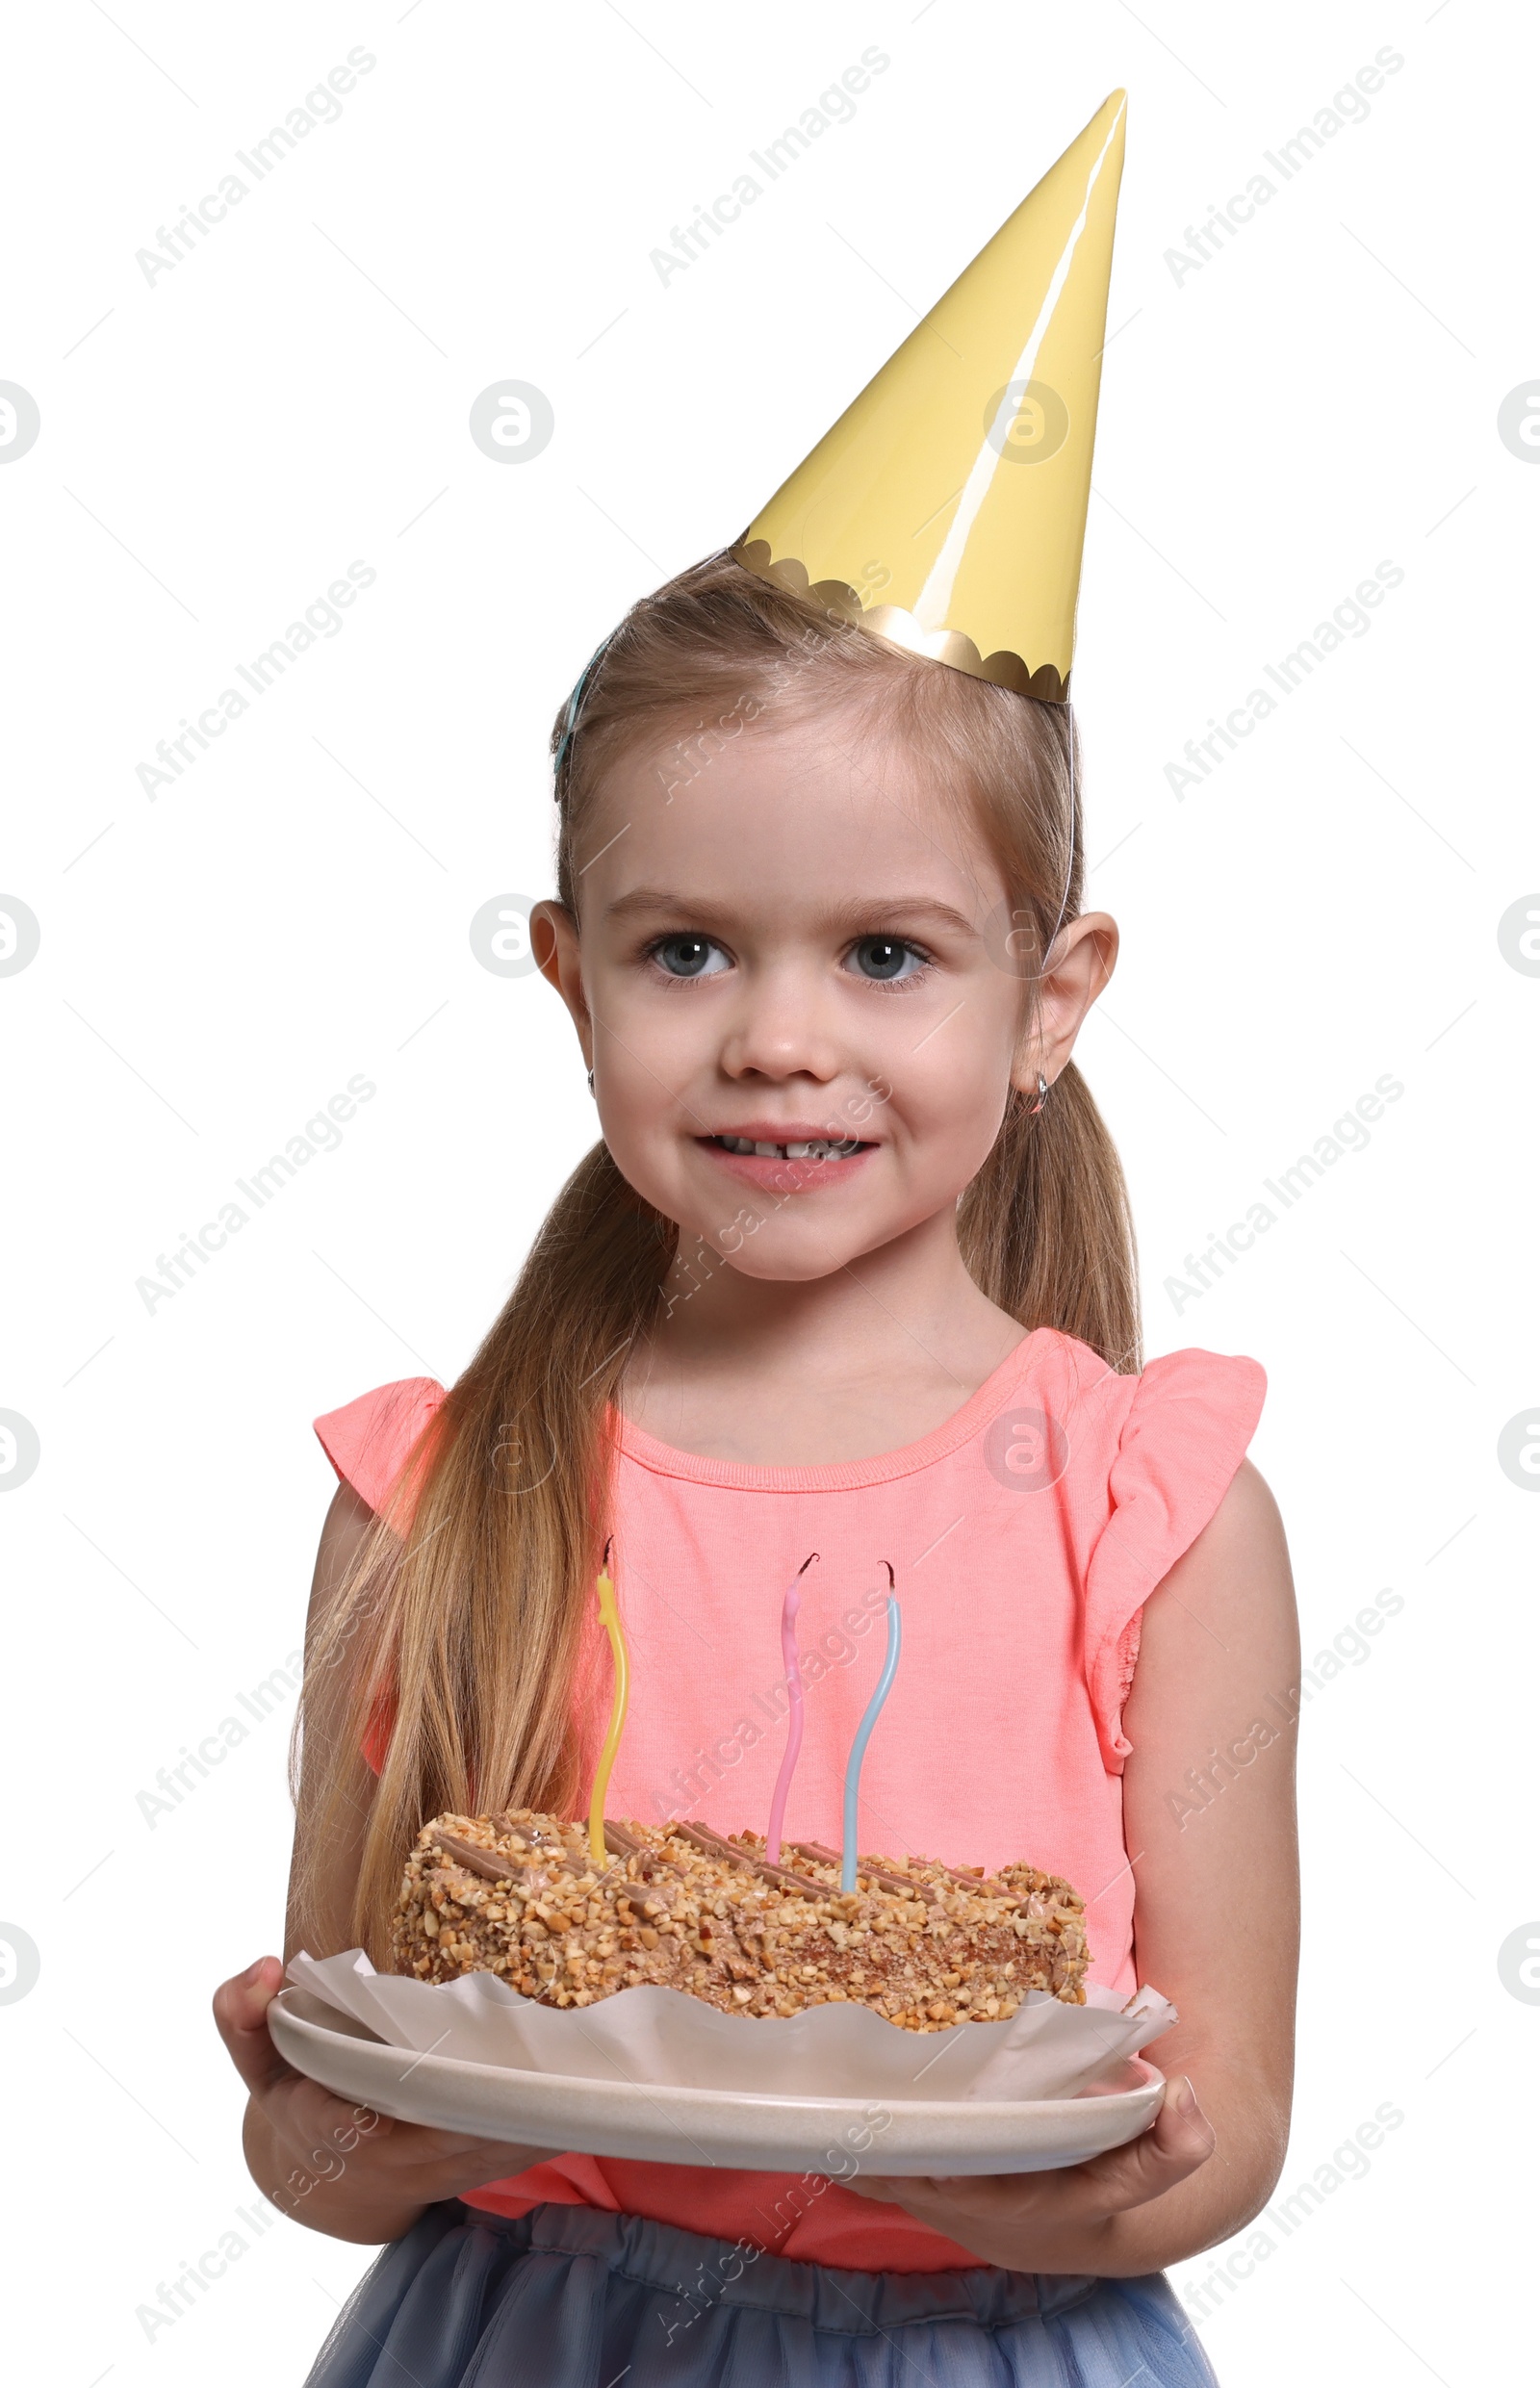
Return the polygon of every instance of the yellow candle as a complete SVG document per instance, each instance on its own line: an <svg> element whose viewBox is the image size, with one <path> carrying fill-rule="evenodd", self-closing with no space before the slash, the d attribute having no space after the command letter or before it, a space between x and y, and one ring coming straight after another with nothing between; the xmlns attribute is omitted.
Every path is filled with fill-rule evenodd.
<svg viewBox="0 0 1540 2388"><path fill-rule="evenodd" d="M602 1866L608 1859L603 1831L605 1797L613 1763L625 1724L629 1693L629 1656L617 1606L614 1586L607 1571L608 1548L596 1583L602 1621L607 1633L613 1656L615 1680L614 1697L608 1730L602 1751L592 1791L589 1819L589 1852L594 1864Z"/></svg>

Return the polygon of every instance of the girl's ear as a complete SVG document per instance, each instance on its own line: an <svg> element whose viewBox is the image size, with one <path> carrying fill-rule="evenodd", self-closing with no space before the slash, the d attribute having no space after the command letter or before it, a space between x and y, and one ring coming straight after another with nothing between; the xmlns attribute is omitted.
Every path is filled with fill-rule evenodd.
<svg viewBox="0 0 1540 2388"><path fill-rule="evenodd" d="M1120 935L1111 915L1098 912L1086 913L1065 924L1054 941L1042 978L1034 1026L1019 1043L1012 1074L1014 1086L1036 1096L1039 1072L1051 1085L1068 1062L1083 1020L1114 972Z"/></svg>
<svg viewBox="0 0 1540 2388"><path fill-rule="evenodd" d="M581 1045L585 1066L592 1066L592 1023L583 988L576 919L570 910L559 902L543 900L532 909L529 917L531 947L539 970L561 996L571 1014Z"/></svg>

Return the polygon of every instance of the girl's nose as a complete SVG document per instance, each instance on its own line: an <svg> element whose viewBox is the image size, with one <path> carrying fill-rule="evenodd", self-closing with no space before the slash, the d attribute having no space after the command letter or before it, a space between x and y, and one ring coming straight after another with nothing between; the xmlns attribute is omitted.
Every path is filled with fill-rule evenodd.
<svg viewBox="0 0 1540 2388"><path fill-rule="evenodd" d="M805 1074L822 1085L834 1081L847 1062L828 1013L827 996L798 972L778 972L752 979L727 1030L720 1059L725 1073L732 1078L761 1077L776 1083Z"/></svg>

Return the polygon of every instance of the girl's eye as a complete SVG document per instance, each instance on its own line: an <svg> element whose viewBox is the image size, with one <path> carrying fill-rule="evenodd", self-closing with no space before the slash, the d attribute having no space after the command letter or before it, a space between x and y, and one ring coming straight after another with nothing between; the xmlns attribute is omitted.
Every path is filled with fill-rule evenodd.
<svg viewBox="0 0 1540 2388"><path fill-rule="evenodd" d="M714 941L697 934L687 933L665 937L651 947L651 958L670 976L680 979L690 979L715 974L729 966L728 956Z"/></svg>
<svg viewBox="0 0 1540 2388"><path fill-rule="evenodd" d="M912 977L926 966L927 957L916 947L905 941L884 937L872 937L860 939L852 950L847 962L861 975L873 981L888 983Z"/></svg>

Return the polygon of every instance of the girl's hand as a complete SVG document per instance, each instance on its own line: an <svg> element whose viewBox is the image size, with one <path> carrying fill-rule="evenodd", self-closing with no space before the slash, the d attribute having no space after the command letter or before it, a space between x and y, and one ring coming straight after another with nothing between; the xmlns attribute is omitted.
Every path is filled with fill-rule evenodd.
<svg viewBox="0 0 1540 2388"><path fill-rule="evenodd" d="M380 2245L401 2236L427 2205L519 2171L553 2152L398 2121L336 2096L288 2065L271 2040L266 2014L284 1978L280 1960L267 1956L218 1988L214 2000L215 2022L250 2094L244 2145L252 2175L269 2198L292 2219L341 2239Z"/></svg>
<svg viewBox="0 0 1540 2388"><path fill-rule="evenodd" d="M1202 2113L1189 2079L1169 2080L1154 2123L1138 2138L1081 2165L1043 2173L936 2179L851 2176L839 2185L900 2207L990 2264L1033 2272L1117 2274L1121 2270L1142 2272L1152 2268L1142 2257L1121 2265L1115 2244L1117 2218L1162 2195L1200 2169L1215 2148L1215 2132Z"/></svg>
<svg viewBox="0 0 1540 2388"><path fill-rule="evenodd" d="M987 2262L1016 2270L1134 2278L1166 2268L1231 2237L1263 2208L1278 2178L1288 2141L1298 1907L1291 1725L1244 1724L1298 1708L1299 1645L1287 1551L1275 1502L1250 1461L1243 1461L1216 1512L1146 1605L1124 1732L1133 1746L1122 1774L1123 1833L1136 1873L1136 1978L1159 1985L1182 2018L1152 2051L1170 2077L1157 2120L1137 2140L1079 2166L1042 2174L918 2180L851 2176L840 2185L896 2204ZM1203 2079L1207 2117L1192 2090L1192 2073ZM1170 1795L1183 1783L1194 1791L1185 1802Z"/></svg>

